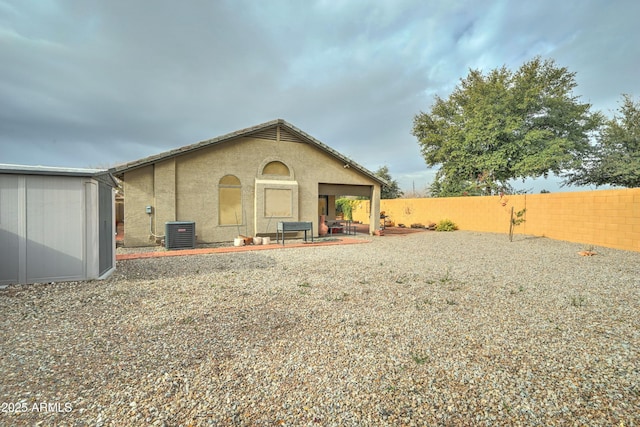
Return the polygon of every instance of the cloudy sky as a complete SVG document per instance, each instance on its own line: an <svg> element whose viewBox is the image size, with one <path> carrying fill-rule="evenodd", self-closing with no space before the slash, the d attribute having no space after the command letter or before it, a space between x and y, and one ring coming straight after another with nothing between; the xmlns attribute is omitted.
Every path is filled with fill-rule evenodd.
<svg viewBox="0 0 640 427"><path fill-rule="evenodd" d="M436 171L427 169L411 131L413 116L429 109L436 94L446 98L471 68L487 71L504 65L513 70L538 55L577 73L575 94L609 116L617 108L623 92L640 97L640 0L538 0L534 1L432 0L187 0L0 0L0 163L79 167L109 167L278 118L284 119L373 171L386 164L403 189L425 189ZM553 179L544 182L520 183L519 187L557 189Z"/></svg>

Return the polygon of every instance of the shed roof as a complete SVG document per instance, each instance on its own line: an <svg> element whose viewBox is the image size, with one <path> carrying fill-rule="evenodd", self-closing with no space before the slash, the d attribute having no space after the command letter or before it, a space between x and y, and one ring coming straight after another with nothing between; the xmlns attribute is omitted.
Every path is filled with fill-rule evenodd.
<svg viewBox="0 0 640 427"><path fill-rule="evenodd" d="M258 125L243 129L220 136L147 157L116 166L109 170L113 175L124 180L124 173L145 166L176 156L191 152L225 142L235 138L250 136L258 133L264 130L278 125L287 130L299 136L301 140L312 145L337 159L347 165L382 185L387 185L387 182L376 175L372 172L296 127L282 119L276 119Z"/></svg>
<svg viewBox="0 0 640 427"><path fill-rule="evenodd" d="M82 168L58 167L51 166L6 164L0 164L0 174L38 175L88 177L99 179L109 184L114 187L117 187L117 183L113 177L109 170L104 169Z"/></svg>

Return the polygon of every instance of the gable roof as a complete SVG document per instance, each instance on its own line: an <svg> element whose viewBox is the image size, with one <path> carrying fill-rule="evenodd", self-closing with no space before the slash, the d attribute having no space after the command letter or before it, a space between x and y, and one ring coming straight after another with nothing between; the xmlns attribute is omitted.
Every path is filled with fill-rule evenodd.
<svg viewBox="0 0 640 427"><path fill-rule="evenodd" d="M296 127L282 119L276 119L258 125L243 129L214 138L189 145L116 166L108 170L116 177L123 179L126 172L177 156L219 144L237 138L250 136L263 133L272 128L275 130L277 126L300 138L301 141L312 145L321 150L382 185L387 185L386 181L377 176L372 172Z"/></svg>

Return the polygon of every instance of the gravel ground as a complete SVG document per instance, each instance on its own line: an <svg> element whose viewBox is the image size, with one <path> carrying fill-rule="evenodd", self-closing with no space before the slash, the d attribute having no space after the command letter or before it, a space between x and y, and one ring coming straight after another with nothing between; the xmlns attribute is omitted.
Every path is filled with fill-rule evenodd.
<svg viewBox="0 0 640 427"><path fill-rule="evenodd" d="M505 425L640 426L640 254L597 247L597 256L583 257L576 254L585 246L518 235L511 244L505 235L457 231L452 233L423 232L411 235L378 237L367 244L119 261L115 275L104 281L15 286L0 291L1 330L0 335L0 425L217 426Z"/></svg>

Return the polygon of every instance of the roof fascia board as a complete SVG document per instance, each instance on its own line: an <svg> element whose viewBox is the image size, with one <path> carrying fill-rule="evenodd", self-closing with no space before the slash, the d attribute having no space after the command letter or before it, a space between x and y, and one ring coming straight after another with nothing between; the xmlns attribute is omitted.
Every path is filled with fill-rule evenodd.
<svg viewBox="0 0 640 427"><path fill-rule="evenodd" d="M281 123L304 138L305 139L325 152L336 158L345 164L357 170L361 173L376 181L382 185L389 185L386 181L379 177L369 170L351 159L348 158L329 146L323 143L300 129L281 119Z"/></svg>
<svg viewBox="0 0 640 427"><path fill-rule="evenodd" d="M386 181L377 176L372 172L350 159L293 125L282 119L277 119L254 126L236 131L217 137L154 155L141 159L116 166L109 170L113 175L123 180L124 174L123 173L156 163L172 157L185 154L237 138L249 136L252 134L273 126L281 126L299 135L302 139L318 148L347 165L382 185L389 185Z"/></svg>
<svg viewBox="0 0 640 427"><path fill-rule="evenodd" d="M110 170L114 175L120 178L126 172L153 164L175 156L189 153L207 147L236 138L246 136L272 126L278 124L279 120L272 120L272 121L251 127L236 131L220 136L171 150L116 166Z"/></svg>

